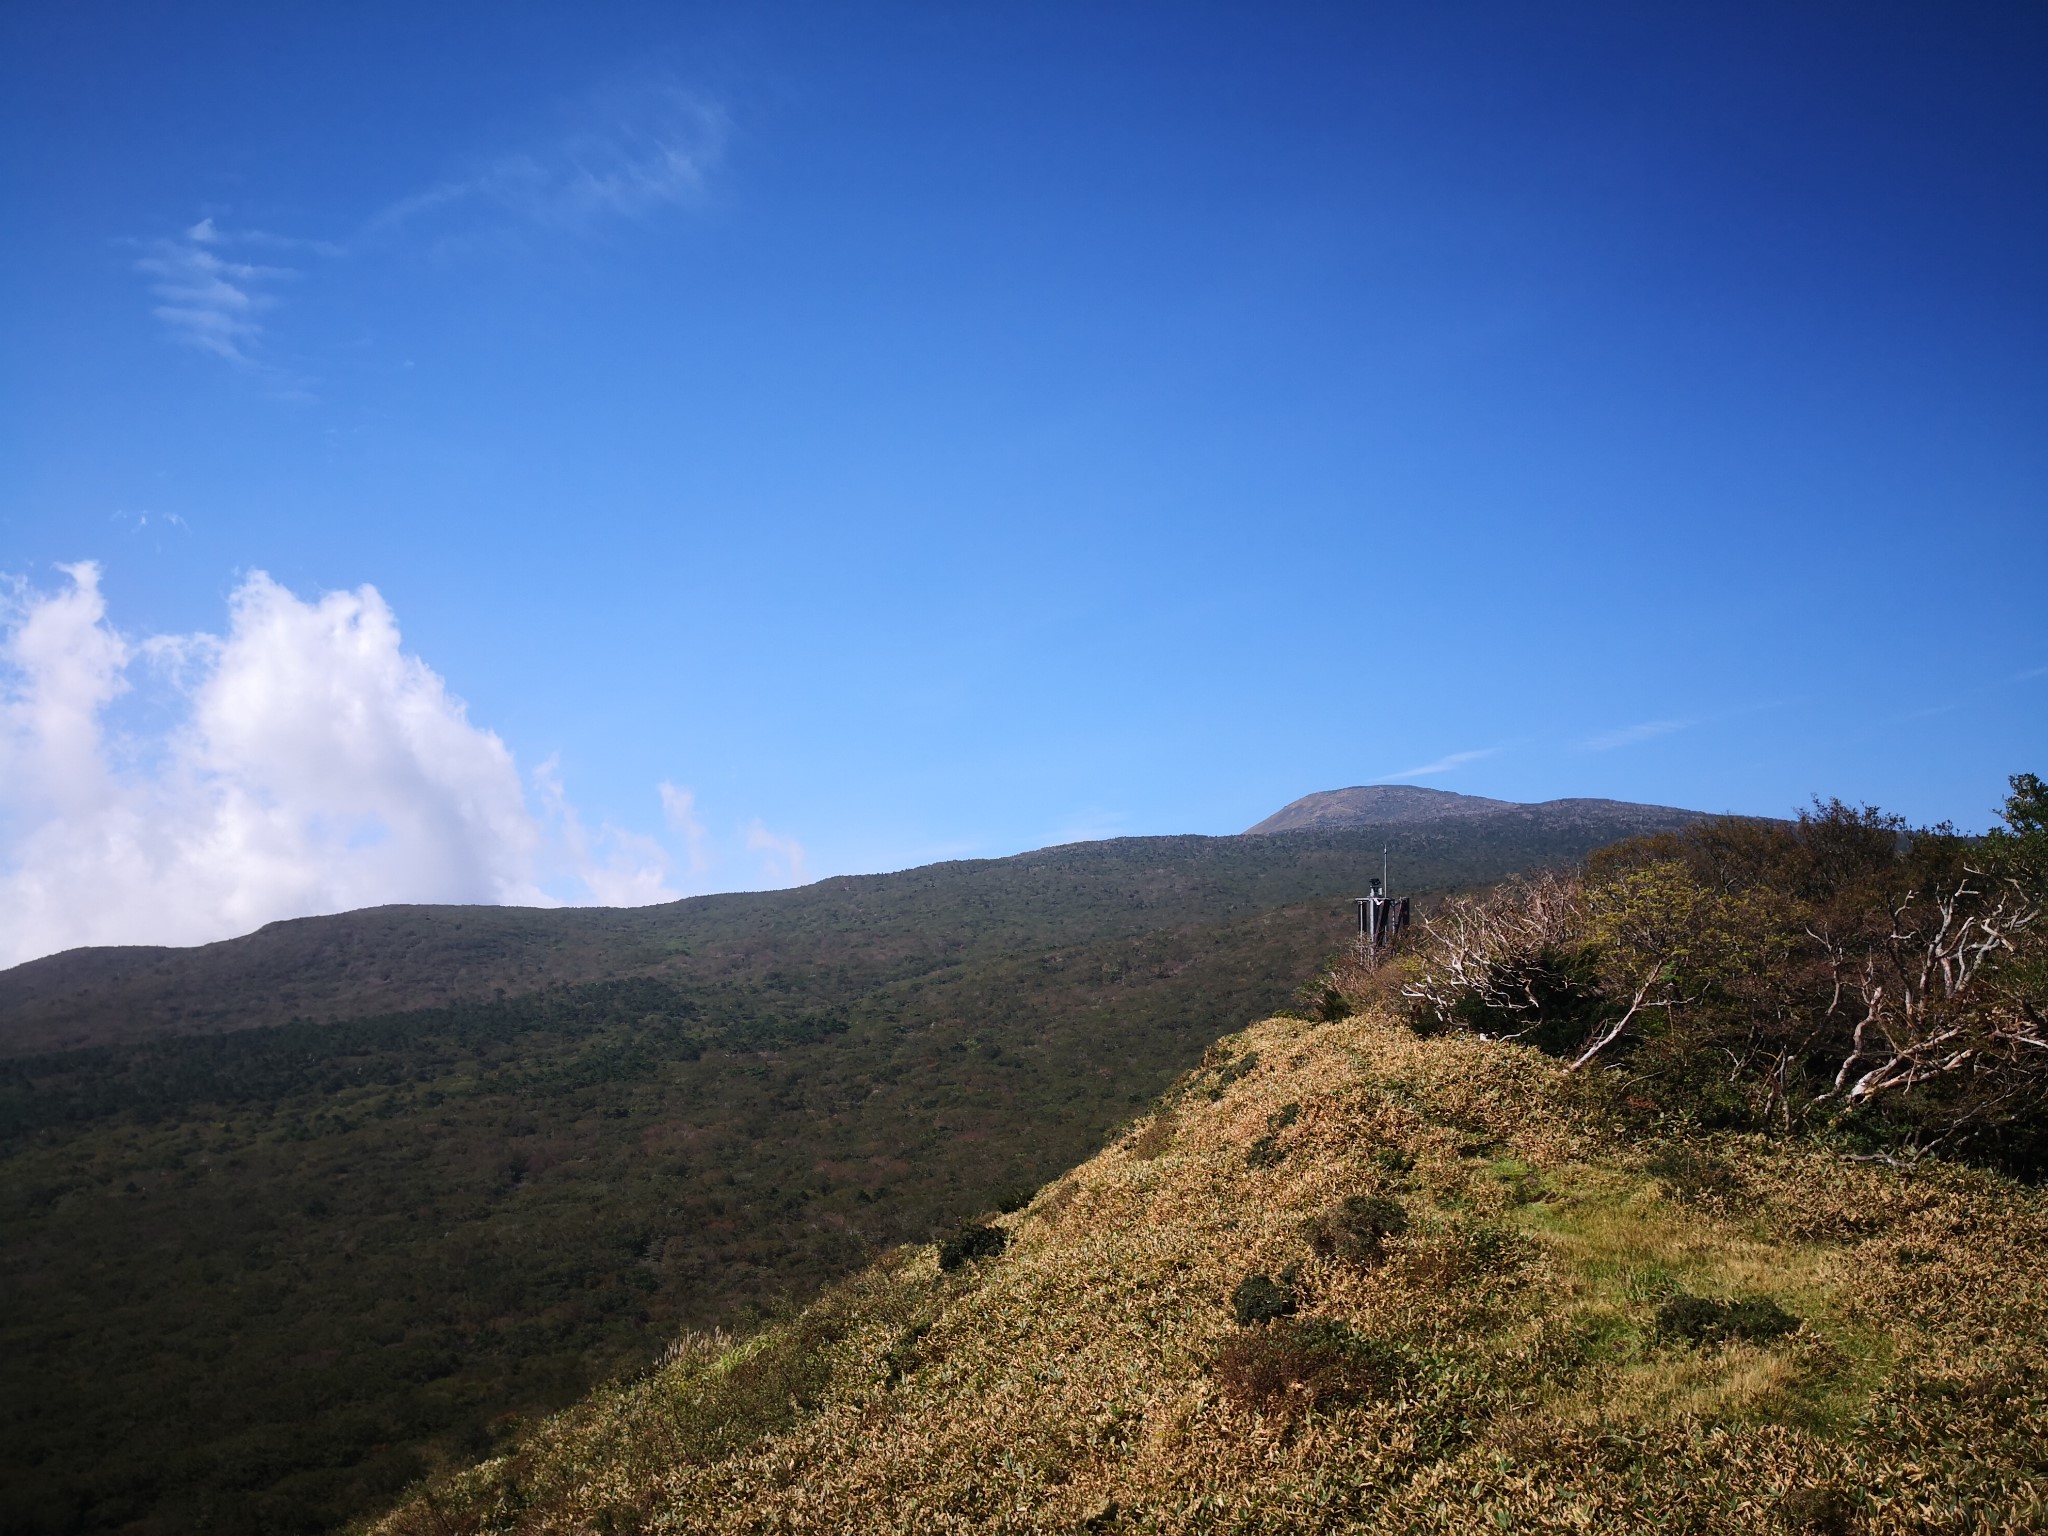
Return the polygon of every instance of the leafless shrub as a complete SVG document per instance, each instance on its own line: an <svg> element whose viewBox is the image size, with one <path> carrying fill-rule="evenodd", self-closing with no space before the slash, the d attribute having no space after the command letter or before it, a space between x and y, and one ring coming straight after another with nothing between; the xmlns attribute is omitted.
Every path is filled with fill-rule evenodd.
<svg viewBox="0 0 2048 1536"><path fill-rule="evenodd" d="M1222 1348L1211 1371L1223 1395L1238 1406L1285 1418L1386 1393L1399 1381L1403 1362L1398 1352L1381 1342L1360 1336L1342 1322L1327 1318L1284 1319L1266 1328L1236 1336Z"/></svg>
<svg viewBox="0 0 2048 1536"><path fill-rule="evenodd" d="M1415 973L1401 988L1401 995L1422 1015L1442 1028L1466 1021L1478 1010L1506 1022L1498 1032L1511 1039L1535 1027L1556 985L1555 955L1579 939L1585 918L1585 882L1575 876L1546 873L1533 878L1513 880L1486 896L1453 898L1422 921L1422 955Z"/></svg>
<svg viewBox="0 0 2048 1536"><path fill-rule="evenodd" d="M1848 1050L1821 1100L1854 1109L1887 1094L1903 1092L1933 1079L1961 1076L1996 1076L2010 1080L2012 1091L2039 1087L2048 1074L2048 1023L2036 998L1996 983L1995 963L2014 953L2042 913L2017 880L2000 880L1968 867L1929 894L1912 890L1887 901L1888 925L1875 944L1853 947L1830 933L1808 931L1827 956L1833 983L1832 1013L1845 1006L1859 1011Z"/></svg>
<svg viewBox="0 0 2048 1536"><path fill-rule="evenodd" d="M1351 1195L1338 1207L1315 1218L1309 1225L1308 1237L1311 1248L1320 1255L1359 1265L1375 1264L1382 1257L1386 1242L1408 1230L1407 1212L1397 1200L1381 1195Z"/></svg>

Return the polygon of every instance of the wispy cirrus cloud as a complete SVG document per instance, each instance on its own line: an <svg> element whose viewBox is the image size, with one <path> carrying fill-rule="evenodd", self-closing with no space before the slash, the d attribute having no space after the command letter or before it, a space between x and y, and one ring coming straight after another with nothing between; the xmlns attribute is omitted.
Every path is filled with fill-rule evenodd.
<svg viewBox="0 0 2048 1536"><path fill-rule="evenodd" d="M491 226L510 222L574 234L586 234L607 223L630 221L700 200L723 153L730 123L722 106L669 82L611 91L581 110L578 121L552 142L511 152L385 206L365 226L369 238L417 232L441 246L462 245L487 237Z"/></svg>
<svg viewBox="0 0 2048 1536"><path fill-rule="evenodd" d="M515 244L521 231L543 231L577 239L701 201L724 152L730 123L722 105L664 79L601 91L569 111L553 135L389 202L344 242L310 239L216 221L211 213L172 236L136 241L135 270L147 278L153 314L173 340L251 372L290 383L290 374L266 355L267 326L281 305L280 291L308 275L294 257L361 258L397 247L443 255Z"/></svg>
<svg viewBox="0 0 2048 1536"><path fill-rule="evenodd" d="M1403 780L1433 776L1451 772L1464 765L1498 754L1499 747L1450 753L1429 763L1397 772L1379 775L1376 782L1397 782Z"/></svg>
<svg viewBox="0 0 2048 1536"><path fill-rule="evenodd" d="M276 306L275 287L300 275L293 269L236 259L227 253L238 237L221 229L207 216L174 237L148 241L134 268L150 279L149 290L157 302L151 310L174 340L247 368L266 367L256 354L263 334L262 314Z"/></svg>
<svg viewBox="0 0 2048 1536"><path fill-rule="evenodd" d="M1599 752L1619 749L1687 729L1700 722L1690 719L1666 719L1642 722L1597 734L1581 743L1583 750Z"/></svg>

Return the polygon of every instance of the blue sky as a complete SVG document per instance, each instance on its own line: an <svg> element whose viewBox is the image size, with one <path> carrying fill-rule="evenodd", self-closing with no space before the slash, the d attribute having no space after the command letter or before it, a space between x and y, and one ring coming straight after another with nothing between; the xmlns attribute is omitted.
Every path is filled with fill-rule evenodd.
<svg viewBox="0 0 2048 1536"><path fill-rule="evenodd" d="M157 907L218 840L227 799L320 833L266 855L288 863L406 839L415 780L468 854L394 866L366 884L223 895L213 926L364 897L619 893L576 862L644 863L643 894L765 883L1122 833L1237 831L1305 791L1395 779L1522 800L1586 794L1780 814L1818 791L1981 827L2011 772L2048 763L2044 366L2048 16L2031 6L358 5L16 4L0 20L0 185L12 216L0 263L0 571L9 576L15 791L0 794L0 856L22 902L92 903L107 815L200 829L133 867ZM251 748L249 677L334 702L293 739ZM292 767L349 757L352 719L397 721L368 799ZM539 853L487 879L465 863L501 815L526 815ZM426 716L467 724L488 795L431 759ZM145 909L49 937L155 934Z"/></svg>

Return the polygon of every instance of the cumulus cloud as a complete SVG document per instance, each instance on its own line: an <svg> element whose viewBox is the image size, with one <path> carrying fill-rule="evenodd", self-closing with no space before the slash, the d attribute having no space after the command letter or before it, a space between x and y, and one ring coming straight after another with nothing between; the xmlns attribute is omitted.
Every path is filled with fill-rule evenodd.
<svg viewBox="0 0 2048 1536"><path fill-rule="evenodd" d="M372 586L303 600L258 571L232 593L226 632L128 639L109 623L96 564L62 567L68 585L45 593L16 581L0 591L0 965L84 943L203 943L281 918L397 901L553 904L550 881L572 898L623 904L667 899L668 853L653 841L607 827L586 831L550 765L537 778L542 815L532 809L513 754L495 734L470 722L464 705L423 661L404 652L395 615ZM138 683L170 701L170 726L135 734L109 724Z"/></svg>

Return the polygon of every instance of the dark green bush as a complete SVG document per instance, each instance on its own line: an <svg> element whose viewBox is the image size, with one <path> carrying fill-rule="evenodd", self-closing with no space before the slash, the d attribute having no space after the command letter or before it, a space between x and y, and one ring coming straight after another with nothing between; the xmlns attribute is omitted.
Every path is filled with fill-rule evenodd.
<svg viewBox="0 0 2048 1536"><path fill-rule="evenodd" d="M884 1384L893 1386L917 1367L921 1360L919 1346L932 1327L931 1319L921 1319L905 1329L883 1356Z"/></svg>
<svg viewBox="0 0 2048 1536"><path fill-rule="evenodd" d="M1297 1300L1293 1289L1291 1272L1285 1273L1277 1280L1263 1273L1256 1272L1247 1276L1234 1291L1232 1297L1233 1316L1240 1326L1249 1327L1293 1314L1297 1307Z"/></svg>
<svg viewBox="0 0 2048 1536"><path fill-rule="evenodd" d="M1838 1487L1822 1485L1789 1489L1781 1501L1780 1508L1792 1528L1819 1536L1846 1536L1856 1528L1856 1500L1850 1493Z"/></svg>
<svg viewBox="0 0 2048 1536"><path fill-rule="evenodd" d="M1168 1149L1178 1128L1178 1116L1169 1109L1161 1111L1131 1142L1131 1155L1139 1160L1148 1161L1160 1156Z"/></svg>
<svg viewBox="0 0 2048 1536"><path fill-rule="evenodd" d="M972 1260L1000 1255L1008 1244L1008 1233L1001 1228L971 1222L940 1241L937 1261L941 1270L952 1271Z"/></svg>
<svg viewBox="0 0 2048 1536"><path fill-rule="evenodd" d="M1216 1084L1210 1091L1209 1097L1213 1100L1220 1099L1223 1093L1229 1086L1247 1076L1258 1067L1259 1055L1253 1050L1235 1061L1221 1067L1216 1074Z"/></svg>
<svg viewBox="0 0 2048 1536"><path fill-rule="evenodd" d="M1772 1299L1765 1297L1738 1299L1729 1305L1725 1324L1728 1336L1750 1342L1765 1342L1798 1331L1802 1320L1784 1310Z"/></svg>
<svg viewBox="0 0 2048 1536"><path fill-rule="evenodd" d="M1657 1314L1657 1330L1661 1337L1682 1341L1696 1347L1732 1341L1764 1343L1798 1330L1802 1321L1782 1308L1768 1297L1743 1297L1729 1303L1680 1293L1662 1305Z"/></svg>
<svg viewBox="0 0 2048 1536"><path fill-rule="evenodd" d="M1355 1195L1347 1198L1340 1207L1315 1219L1308 1230L1311 1247L1320 1255L1361 1264L1374 1263L1381 1257L1385 1241L1404 1232L1409 1224L1405 1210L1395 1199L1380 1195Z"/></svg>

